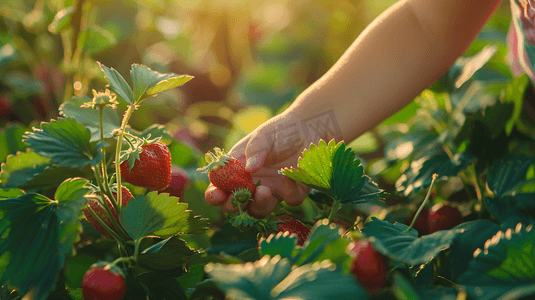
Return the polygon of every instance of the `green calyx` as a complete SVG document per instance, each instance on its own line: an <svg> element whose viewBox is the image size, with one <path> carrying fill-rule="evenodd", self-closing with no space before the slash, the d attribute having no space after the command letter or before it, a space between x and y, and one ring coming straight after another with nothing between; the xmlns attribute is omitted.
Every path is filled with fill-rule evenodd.
<svg viewBox="0 0 535 300"><path fill-rule="evenodd" d="M224 166L232 157L227 153L223 150L217 147L214 148L215 154L214 153L210 151L205 154L205 160L209 164L201 168L198 168L197 171L201 171L203 173L208 173L211 169L216 169L220 166Z"/></svg>

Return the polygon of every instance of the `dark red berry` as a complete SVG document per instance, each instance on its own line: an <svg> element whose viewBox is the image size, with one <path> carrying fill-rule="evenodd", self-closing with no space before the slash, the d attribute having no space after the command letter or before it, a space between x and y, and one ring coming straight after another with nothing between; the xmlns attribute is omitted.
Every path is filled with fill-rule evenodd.
<svg viewBox="0 0 535 300"><path fill-rule="evenodd" d="M310 229L302 223L294 218L290 216L284 215L280 215L272 218L275 220L283 221L276 224L279 232L283 232L288 231L297 235L298 239L297 245L303 246L305 242L308 238L310 234Z"/></svg>
<svg viewBox="0 0 535 300"><path fill-rule="evenodd" d="M374 294L384 286L387 280L387 265L384 256L376 251L368 240L362 240L349 245L349 254L354 257L351 264L351 272L357 280L370 294Z"/></svg>
<svg viewBox="0 0 535 300"><path fill-rule="evenodd" d="M104 262L99 262L92 265L85 274L82 281L82 294L84 300L119 300L123 299L126 293L126 285L123 272L117 267Z"/></svg>
<svg viewBox="0 0 535 300"><path fill-rule="evenodd" d="M419 234L419 236L425 235L429 234L428 223L428 217L429 209L425 206L420 213L413 226L413 227ZM416 212L414 212L414 214L406 221L406 225L410 226L410 225L414 219Z"/></svg>
<svg viewBox="0 0 535 300"><path fill-rule="evenodd" d="M429 212L428 217L428 229L429 233L433 233L442 230L448 230L464 222L461 212L455 207L444 203L440 203L433 206Z"/></svg>

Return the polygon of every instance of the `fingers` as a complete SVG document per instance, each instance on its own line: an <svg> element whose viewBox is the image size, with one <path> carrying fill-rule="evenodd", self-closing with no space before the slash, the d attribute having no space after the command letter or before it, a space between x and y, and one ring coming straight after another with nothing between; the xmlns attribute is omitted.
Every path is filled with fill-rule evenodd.
<svg viewBox="0 0 535 300"><path fill-rule="evenodd" d="M262 129L254 132L251 136L248 142L245 150L245 154L247 158L245 168L247 172L253 173L259 170L264 164L268 154L272 147L273 146L268 144L265 133L264 134Z"/></svg>
<svg viewBox="0 0 535 300"><path fill-rule="evenodd" d="M290 206L297 206L303 203L306 193L308 192L308 188L304 185L293 180L285 176L282 178L281 191L283 200Z"/></svg>
<svg viewBox="0 0 535 300"><path fill-rule="evenodd" d="M255 193L254 201L250 202L248 210L249 214L253 217L258 219L262 219L274 211L276 207L279 202L276 198L272 196L271 190L265 186L258 186Z"/></svg>

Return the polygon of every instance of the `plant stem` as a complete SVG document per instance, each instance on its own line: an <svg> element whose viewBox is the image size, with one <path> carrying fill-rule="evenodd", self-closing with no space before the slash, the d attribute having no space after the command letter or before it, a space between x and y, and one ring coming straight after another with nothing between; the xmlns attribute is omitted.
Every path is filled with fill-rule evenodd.
<svg viewBox="0 0 535 300"><path fill-rule="evenodd" d="M334 216L336 212L340 209L342 205L340 201L332 197L333 201L334 202L329 215L328 218L329 223L331 223Z"/></svg>
<svg viewBox="0 0 535 300"><path fill-rule="evenodd" d="M101 150L103 154L103 159L100 165L101 167L103 178L103 184L104 190L103 192L109 197L113 204L117 203L111 192L111 189L109 185L109 179L107 170L106 157L106 152L104 148L101 149ZM103 112L104 106L101 105L99 109L99 117L100 137L100 141L104 143L103 121ZM116 207L116 205L113 206Z"/></svg>
<svg viewBox="0 0 535 300"><path fill-rule="evenodd" d="M116 177L118 194L117 192L117 202L122 203L121 183L120 166L120 156L122 145L124 132L129 119L136 108L136 105L129 105L127 111L126 111L121 124L120 131L118 134L115 159Z"/></svg>
<svg viewBox="0 0 535 300"><path fill-rule="evenodd" d="M429 198L435 181L438 176L436 173L432 175L432 181L429 188L425 198L424 200L417 211L409 227L404 231L405 233L410 231L413 227L419 215L423 209L426 205Z"/></svg>
<svg viewBox="0 0 535 300"><path fill-rule="evenodd" d="M125 241L102 220L90 206L86 206L88 210L91 214L97 221L109 234L113 236L120 245L125 249L126 249L125 245Z"/></svg>

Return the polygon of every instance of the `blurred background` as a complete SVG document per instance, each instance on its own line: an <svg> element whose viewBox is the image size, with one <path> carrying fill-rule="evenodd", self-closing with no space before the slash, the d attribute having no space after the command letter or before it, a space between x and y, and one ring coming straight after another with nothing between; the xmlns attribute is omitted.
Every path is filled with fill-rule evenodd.
<svg viewBox="0 0 535 300"><path fill-rule="evenodd" d="M26 147L10 137L19 136L30 127L58 117L58 108L74 96L91 96L91 89L104 90L106 83L96 61L117 70L130 83L129 70L133 63L143 64L159 72L194 75L194 79L183 86L161 94L147 102L134 115L130 123L133 129L142 130L154 124L163 124L173 138L190 149L188 158L174 157L174 165L184 167L193 178L197 157L216 146L230 149L234 143L289 105L295 97L328 70L367 25L377 16L396 1L392 0L205 0L183 1L157 0L9 0L0 3L0 142L10 146L0 147L0 163L5 162L7 156ZM353 150L367 162L368 174L382 174L380 186L387 191L404 170L398 166L386 174L384 165L370 163L385 156L384 145L376 129L350 143ZM498 46L496 66L504 66L506 34L511 20L509 1L504 1L467 54L473 55L490 42ZM410 106L384 123L403 123L414 115L418 107ZM202 197L203 185L198 183L195 197Z"/></svg>

